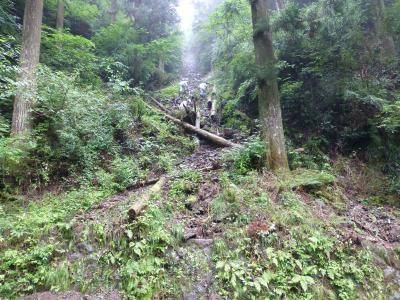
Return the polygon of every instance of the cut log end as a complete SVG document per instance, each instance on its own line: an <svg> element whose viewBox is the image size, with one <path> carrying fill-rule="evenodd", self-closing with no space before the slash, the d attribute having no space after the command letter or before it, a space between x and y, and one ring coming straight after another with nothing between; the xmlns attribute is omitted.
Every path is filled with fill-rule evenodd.
<svg viewBox="0 0 400 300"><path fill-rule="evenodd" d="M129 221L133 221L137 219L138 215L139 216L147 209L148 205L142 201L139 201L135 203L129 208L128 213Z"/></svg>

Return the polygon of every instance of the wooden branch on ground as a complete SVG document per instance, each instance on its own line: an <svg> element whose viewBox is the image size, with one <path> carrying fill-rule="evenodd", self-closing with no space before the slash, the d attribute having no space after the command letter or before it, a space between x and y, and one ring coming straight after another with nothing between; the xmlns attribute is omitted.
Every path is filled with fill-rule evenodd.
<svg viewBox="0 0 400 300"><path fill-rule="evenodd" d="M143 201L139 201L135 203L129 208L128 213L129 221L134 221L148 206L148 204Z"/></svg>
<svg viewBox="0 0 400 300"><path fill-rule="evenodd" d="M157 183L160 179L160 177L155 177L157 178L151 178L145 181L141 181L134 184L128 186L127 189L128 190L134 190L139 188L148 186L149 185Z"/></svg>
<svg viewBox="0 0 400 300"><path fill-rule="evenodd" d="M142 195L141 199L135 202L128 210L128 217L130 222L133 221L145 211L148 207L148 203L150 199L151 196L155 194L160 192L162 188L166 181L166 177L161 177L149 190Z"/></svg>
<svg viewBox="0 0 400 300"><path fill-rule="evenodd" d="M156 104L159 109L160 112L168 119L188 130L199 135L200 136L214 143L215 144L226 147L233 147L238 145L234 143L219 136L202 129L196 127L172 116L168 111L163 105L153 98L150 97L150 100ZM154 108L154 107L146 103L150 108Z"/></svg>

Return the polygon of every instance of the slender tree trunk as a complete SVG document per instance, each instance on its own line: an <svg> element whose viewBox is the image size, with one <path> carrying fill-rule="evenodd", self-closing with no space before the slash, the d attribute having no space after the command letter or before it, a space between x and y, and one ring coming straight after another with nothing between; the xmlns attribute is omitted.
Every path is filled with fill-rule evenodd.
<svg viewBox="0 0 400 300"><path fill-rule="evenodd" d="M284 9L284 4L283 0L275 0L276 2L276 10L280 11L280 10Z"/></svg>
<svg viewBox="0 0 400 300"><path fill-rule="evenodd" d="M30 110L32 102L35 97L36 89L36 74L37 66L39 62L40 48L41 30L43 10L43 0L26 0L25 7L23 25L22 48L20 58L20 70L18 82L19 85L17 94L14 101L14 105L12 121L12 129L11 133L14 135L30 130Z"/></svg>
<svg viewBox="0 0 400 300"><path fill-rule="evenodd" d="M62 31L64 28L64 15L65 9L64 0L58 0L57 12L56 23L56 27L57 29Z"/></svg>
<svg viewBox="0 0 400 300"><path fill-rule="evenodd" d="M391 57L395 56L396 52L395 45L393 37L388 30L387 26L386 25L386 8L384 0L376 0L376 28L377 34L379 37L382 45L383 53L386 56Z"/></svg>
<svg viewBox="0 0 400 300"><path fill-rule="evenodd" d="M139 16L138 12L140 7L142 4L142 0L129 0L127 12L128 14L134 22L136 22Z"/></svg>
<svg viewBox="0 0 400 300"><path fill-rule="evenodd" d="M253 29L253 38L255 51L256 63L259 67L258 82L258 96L259 116L262 128L262 134L267 146L267 162L269 167L273 170L288 169L288 164L283 128L281 113L280 98L278 88L277 79L275 71L275 57L272 42L272 36L269 27L269 17L267 9L267 0L250 0L251 5Z"/></svg>
<svg viewBox="0 0 400 300"><path fill-rule="evenodd" d="M110 11L111 19L111 23L115 23L117 14L118 12L117 0L111 0L111 7Z"/></svg>
<svg viewBox="0 0 400 300"><path fill-rule="evenodd" d="M159 64L158 68L160 72L165 73L165 63L164 61L160 56L159 60Z"/></svg>

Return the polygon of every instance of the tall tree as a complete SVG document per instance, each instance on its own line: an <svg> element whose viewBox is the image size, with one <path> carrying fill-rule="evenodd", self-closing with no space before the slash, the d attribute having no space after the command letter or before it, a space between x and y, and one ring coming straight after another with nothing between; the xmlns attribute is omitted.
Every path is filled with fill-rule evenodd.
<svg viewBox="0 0 400 300"><path fill-rule="evenodd" d="M64 26L64 15L65 9L64 0L58 0L57 11L56 24L56 28L60 30L63 30Z"/></svg>
<svg viewBox="0 0 400 300"><path fill-rule="evenodd" d="M395 55L396 52L394 40L387 27L387 19L386 6L384 0L376 0L375 3L376 22L375 23L376 28L376 32L379 37L381 41L383 51L385 55L390 57Z"/></svg>
<svg viewBox="0 0 400 300"><path fill-rule="evenodd" d="M39 61L42 18L43 14L43 0L26 0L24 14L22 40L22 45L20 59L19 87L14 102L12 122L12 134L15 135L29 130L30 114L30 109L36 90L36 72Z"/></svg>
<svg viewBox="0 0 400 300"><path fill-rule="evenodd" d="M115 23L118 11L118 5L117 0L111 0L110 14L111 16L111 23Z"/></svg>
<svg viewBox="0 0 400 300"><path fill-rule="evenodd" d="M253 39L256 59L256 63L259 68L258 73L258 97L259 117L261 122L263 138L267 145L267 162L269 167L273 170L288 169L288 161L286 152L279 93L275 68L275 64L276 60L272 43L272 36L269 24L269 16L267 0L250 0L252 16L253 30Z"/></svg>

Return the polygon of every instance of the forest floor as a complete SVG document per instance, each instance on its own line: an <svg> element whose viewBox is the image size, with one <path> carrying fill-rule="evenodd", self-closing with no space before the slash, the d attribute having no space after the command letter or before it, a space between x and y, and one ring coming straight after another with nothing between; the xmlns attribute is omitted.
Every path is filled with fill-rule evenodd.
<svg viewBox="0 0 400 300"><path fill-rule="evenodd" d="M229 210L218 214L212 212L215 202L223 189L221 177L223 171L222 150L210 145L203 144L191 155L182 159L176 167L175 173L162 175L160 181L163 185L152 203L162 210L170 210L172 205L173 212L165 223L168 231L174 231L177 227L182 229L179 245L172 247L166 254L168 265L179 265L181 275L179 298L190 300L195 299L228 299L219 296L214 282L218 272L214 258L215 241L223 238L228 223L232 222ZM330 223L328 230L334 235L338 235L342 241L349 241L358 247L369 248L374 254L375 262L383 271L388 290L392 291L387 299L399 299L400 277L400 262L393 251L400 243L400 217L399 210L390 206L372 206L349 200L343 205L333 205L317 199L305 187L297 186L295 192L310 215L326 224ZM80 260L84 267L79 270L87 273L78 275L95 282L97 276L103 273L102 266L97 263L110 249L105 240L118 240L127 221L126 213L130 206L149 192L157 183L149 186L137 188L107 198L84 213L74 218L74 237L75 245L70 252L64 253L68 258L68 265ZM115 285L114 289L99 289L96 293L83 294L76 292L48 292L31 295L20 299L26 300L87 299L107 299L114 300L123 298ZM260 174L263 187L274 202L279 203L279 199L275 176L271 174ZM268 230L272 223L269 216L266 220L263 216L258 216L244 228L248 235L252 235L251 230L257 231ZM185 198L172 198L175 203L171 203L171 190L176 189L176 184L182 177L178 174L197 174L192 181L185 181L181 188L186 191ZM106 237L103 242L95 232L98 226L102 226ZM285 228L277 228L277 232L284 232ZM346 192L350 195L355 192L350 189ZM89 235L87 228L92 228ZM115 277L116 282L121 278ZM288 210L288 214L294 213Z"/></svg>
<svg viewBox="0 0 400 300"><path fill-rule="evenodd" d="M289 174L275 175L266 171L238 174L231 170L236 162L226 157L229 151L201 142L192 154L178 159L172 171L153 175L150 184L138 186L95 202L86 210L79 212L68 222L69 226L59 226L54 233L65 237L60 242L64 251L53 257L54 272L46 281L47 286L56 291L38 293L20 298L25 300L88 299L187 299L248 299L243 295L252 295L257 299L260 292L257 284L268 285L260 279L268 272L263 267L277 271L268 279L287 294L303 295L311 290L322 299L332 298L328 290L335 286L342 299L374 299L377 278L383 281L383 296L388 299L400 299L400 262L398 250L400 245L400 210L395 206L365 202L373 183L367 181L377 179L366 174L364 166L356 161L349 161L334 177L318 171L297 170ZM297 270L280 263L292 260L296 266L306 265L313 269L313 276L302 276L308 283L293 280ZM147 205L139 217L132 219L127 214L132 204L147 198ZM348 275L356 277L360 286L365 285L356 297L346 280ZM329 284L323 280L310 289L307 285L316 283L315 278L323 278L326 271L330 273L335 262L335 274L340 280L329 277ZM187 72L186 77L191 78L190 89L195 89L199 82L195 74ZM368 255L362 249L369 249L375 269L369 265ZM343 245L349 245L352 250L344 250Z"/></svg>

